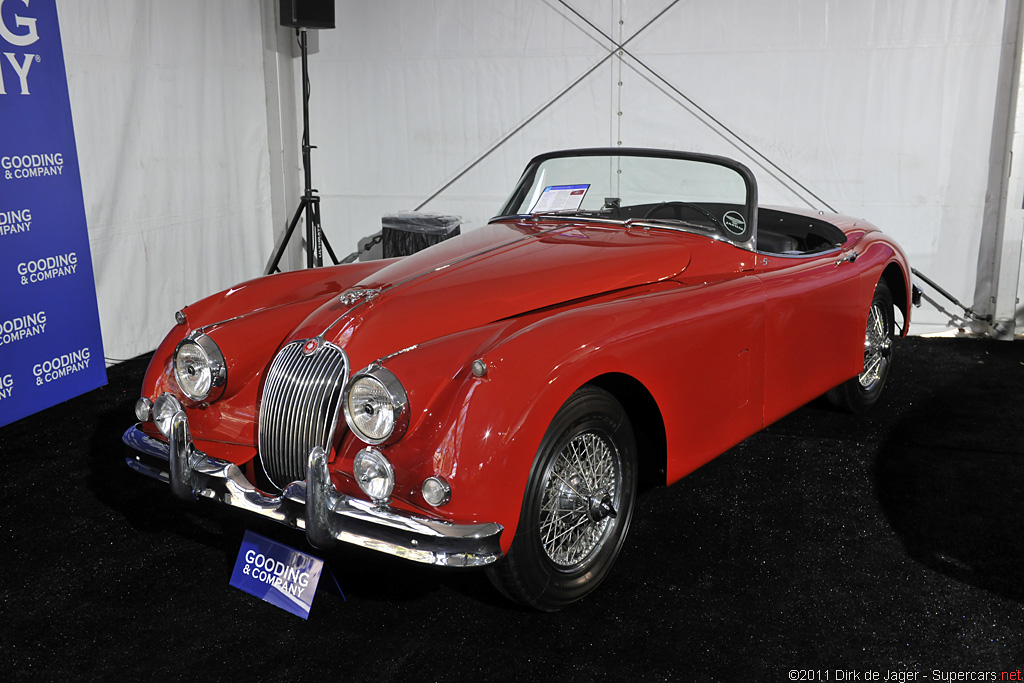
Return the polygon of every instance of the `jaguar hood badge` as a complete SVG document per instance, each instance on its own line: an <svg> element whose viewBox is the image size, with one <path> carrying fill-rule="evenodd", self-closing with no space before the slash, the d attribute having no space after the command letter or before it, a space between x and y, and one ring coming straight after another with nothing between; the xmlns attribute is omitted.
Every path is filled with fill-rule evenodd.
<svg viewBox="0 0 1024 683"><path fill-rule="evenodd" d="M339 297L340 302L346 305L352 305L362 300L371 300L381 293L381 289L371 289L358 288L348 290Z"/></svg>

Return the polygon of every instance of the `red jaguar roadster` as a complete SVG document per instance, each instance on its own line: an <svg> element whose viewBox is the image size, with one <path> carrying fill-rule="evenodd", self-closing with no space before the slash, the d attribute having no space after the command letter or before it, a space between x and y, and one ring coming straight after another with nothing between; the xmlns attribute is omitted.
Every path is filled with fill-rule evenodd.
<svg viewBox="0 0 1024 683"><path fill-rule="evenodd" d="M489 224L408 257L278 274L250 281L186 307L152 359L135 411L140 422L124 433L133 469L168 483L177 497L217 501L304 531L311 545L355 544L418 562L461 567L484 567L502 594L540 610L558 610L592 592L612 568L630 525L639 478L656 476L669 485L760 429L823 393L848 410L863 411L879 400L891 365L893 337L906 334L914 292L906 256L892 240L866 221L816 212L758 207L755 176L744 166L727 158L681 152L618 148L558 151L533 158L502 210Z"/></svg>

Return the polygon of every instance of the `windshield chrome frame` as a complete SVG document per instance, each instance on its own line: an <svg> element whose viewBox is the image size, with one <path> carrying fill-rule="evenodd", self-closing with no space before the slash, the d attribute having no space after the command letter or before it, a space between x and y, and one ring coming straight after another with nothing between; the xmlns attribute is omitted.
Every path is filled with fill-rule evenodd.
<svg viewBox="0 0 1024 683"><path fill-rule="evenodd" d="M747 166L730 158L709 154L656 149L615 147L611 148L588 148L554 151L539 155L530 160L511 194L504 204L499 215L492 218L487 222L515 219L522 220L571 220L577 222L596 222L627 226L639 226L652 229L663 229L700 235L728 243L745 250L755 252L757 229L757 184L753 174ZM647 157L684 160L721 166L733 171L742 177L746 187L746 205L747 219L751 227L748 239L741 242L729 239L717 231L705 233L701 231L686 230L660 222L648 222L641 219L613 219L586 215L524 214L512 213L512 207L521 204L526 193L532 184L536 169L544 162L553 159L587 156L630 157Z"/></svg>

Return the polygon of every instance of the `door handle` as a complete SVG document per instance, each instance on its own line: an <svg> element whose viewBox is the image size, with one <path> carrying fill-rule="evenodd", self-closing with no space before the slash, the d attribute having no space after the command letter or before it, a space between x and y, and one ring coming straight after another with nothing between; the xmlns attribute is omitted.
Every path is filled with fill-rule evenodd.
<svg viewBox="0 0 1024 683"><path fill-rule="evenodd" d="M852 251L840 259L835 262L835 266L839 266L845 263L854 263L857 259L859 257L859 253L856 251Z"/></svg>

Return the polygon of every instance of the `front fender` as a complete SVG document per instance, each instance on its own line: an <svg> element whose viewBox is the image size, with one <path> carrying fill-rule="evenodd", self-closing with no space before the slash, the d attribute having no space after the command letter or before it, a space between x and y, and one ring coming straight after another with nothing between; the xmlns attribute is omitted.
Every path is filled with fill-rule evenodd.
<svg viewBox="0 0 1024 683"><path fill-rule="evenodd" d="M380 448L395 467L397 500L458 523L493 521L503 525L502 546L507 550L518 524L524 490L540 443L555 414L574 391L598 377L612 373L631 377L646 388L664 416L669 457L667 481L674 481L762 427L764 291L756 277L743 277L689 286L669 281L626 291L557 311L544 311L417 346L383 362L404 384L413 414L407 435L396 443ZM424 478L436 474L446 477L452 489L451 502L439 509L429 507L418 492ZM360 444L346 443L338 471L351 471L351 459ZM470 368L476 358L487 364L487 374L476 378Z"/></svg>
<svg viewBox="0 0 1024 683"><path fill-rule="evenodd" d="M385 362L406 387L414 415L406 438L382 449L395 466L396 479L405 478L410 502L426 510L463 523L493 521L503 525L502 548L507 551L518 524L525 487L540 443L555 414L576 389L605 373L629 373L634 367L628 352L649 341L652 330L650 310L624 294L616 300L568 309L559 313L537 314L419 347ZM435 510L426 505L417 491L422 480L435 474L445 477L453 489L450 504ZM678 291L678 283L663 283L642 289L644 293ZM481 377L473 376L471 364L476 358L485 362L488 371ZM445 379L431 382L430 389L416 384L432 373Z"/></svg>
<svg viewBox="0 0 1024 683"><path fill-rule="evenodd" d="M517 525L529 471L542 438L555 413L573 391L588 380L593 363L606 363L603 359L589 358L585 364L580 361L586 352L568 343L548 346L542 355L527 353L528 337L495 340L492 329L489 338L451 340L439 345L426 345L386 362L406 388L413 416L406 436L397 443L380 448L396 468L396 496L405 495L410 505L461 523L494 521L506 528L502 536L503 551L507 551ZM444 476L453 490L450 503L437 510L427 505L418 489L425 478L436 475ZM441 373L441 381L417 382L424 366ZM482 378L473 375L470 363L479 357L485 361L488 370ZM341 468L350 469L345 461Z"/></svg>

